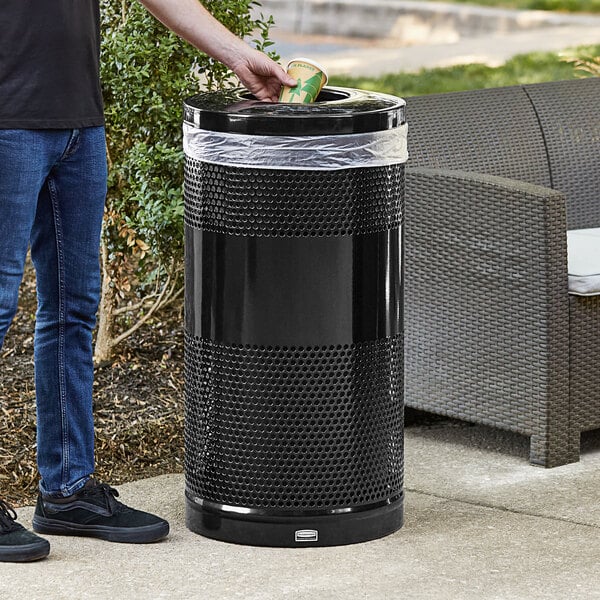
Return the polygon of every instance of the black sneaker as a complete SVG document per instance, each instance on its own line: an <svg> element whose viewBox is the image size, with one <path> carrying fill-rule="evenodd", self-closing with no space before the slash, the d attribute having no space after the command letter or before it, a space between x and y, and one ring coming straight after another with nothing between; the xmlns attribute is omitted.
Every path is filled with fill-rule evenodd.
<svg viewBox="0 0 600 600"><path fill-rule="evenodd" d="M17 515L13 509L7 504L0 499L0 562L30 562L42 559L48 556L50 549L50 545L48 541L27 530L20 524L16 522Z"/></svg>
<svg viewBox="0 0 600 600"><path fill-rule="evenodd" d="M118 491L106 484L101 484L91 478L82 489L68 498L50 498L39 495L33 519L33 528L35 532L57 535L69 535L94 537L113 542L136 543L147 543L159 541L169 534L169 525L166 521L152 514L130 508L116 500Z"/></svg>

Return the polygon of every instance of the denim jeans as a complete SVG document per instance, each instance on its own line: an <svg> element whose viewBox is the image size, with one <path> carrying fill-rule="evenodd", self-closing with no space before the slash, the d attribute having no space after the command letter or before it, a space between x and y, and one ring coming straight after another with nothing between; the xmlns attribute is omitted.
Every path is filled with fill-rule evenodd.
<svg viewBox="0 0 600 600"><path fill-rule="evenodd" d="M34 346L35 379L37 412L37 449L41 491L52 496L68 496L82 487L94 469L94 436L92 406L93 369L92 338L100 292L99 244L106 191L106 160L104 127L91 127L78 130L0 130L0 348L16 311L18 293L29 244L37 279L37 307Z"/></svg>

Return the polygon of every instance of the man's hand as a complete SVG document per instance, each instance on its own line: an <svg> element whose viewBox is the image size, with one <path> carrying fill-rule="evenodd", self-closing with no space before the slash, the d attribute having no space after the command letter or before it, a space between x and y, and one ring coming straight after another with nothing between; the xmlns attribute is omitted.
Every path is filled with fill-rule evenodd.
<svg viewBox="0 0 600 600"><path fill-rule="evenodd" d="M252 49L248 47L248 52L243 55L239 62L232 64L231 68L243 84L257 99L267 101L275 102L278 100L280 91L282 85L286 85L293 86L297 84L296 80L288 75L283 68L273 61L263 53Z"/></svg>
<svg viewBox="0 0 600 600"><path fill-rule="evenodd" d="M229 31L208 12L198 0L140 0L153 15L173 31L195 46L231 68L243 84L260 100L277 101L282 84L296 86L296 81L288 76L282 68L264 54L252 48Z"/></svg>

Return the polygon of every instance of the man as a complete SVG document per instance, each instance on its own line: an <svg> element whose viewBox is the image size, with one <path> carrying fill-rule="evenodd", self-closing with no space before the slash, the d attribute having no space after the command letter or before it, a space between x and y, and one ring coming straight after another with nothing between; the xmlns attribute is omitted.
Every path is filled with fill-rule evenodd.
<svg viewBox="0 0 600 600"><path fill-rule="evenodd" d="M98 251L106 188L106 160L99 72L99 0L2 0L0 7L0 249L0 348L14 314L28 246L36 269L38 300L34 350L38 435L38 468L42 478L32 528L38 533L91 536L117 542L142 543L158 541L168 535L169 525L162 518L127 507L117 500L117 490L92 478L94 463L92 403L92 336L100 289ZM177 34L231 68L243 83L258 99L276 101L281 84L295 85L280 66L236 37L218 22L195 0L141 0L148 10ZM29 561L47 557L50 543L18 524L13 509L0 500L0 561Z"/></svg>

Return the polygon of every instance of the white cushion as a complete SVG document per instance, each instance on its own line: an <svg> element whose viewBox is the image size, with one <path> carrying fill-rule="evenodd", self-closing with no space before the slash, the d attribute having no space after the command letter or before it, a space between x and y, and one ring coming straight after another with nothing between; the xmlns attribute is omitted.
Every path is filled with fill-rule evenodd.
<svg viewBox="0 0 600 600"><path fill-rule="evenodd" d="M586 296L600 295L600 228L572 230L567 232L568 259L568 286L570 294Z"/></svg>

